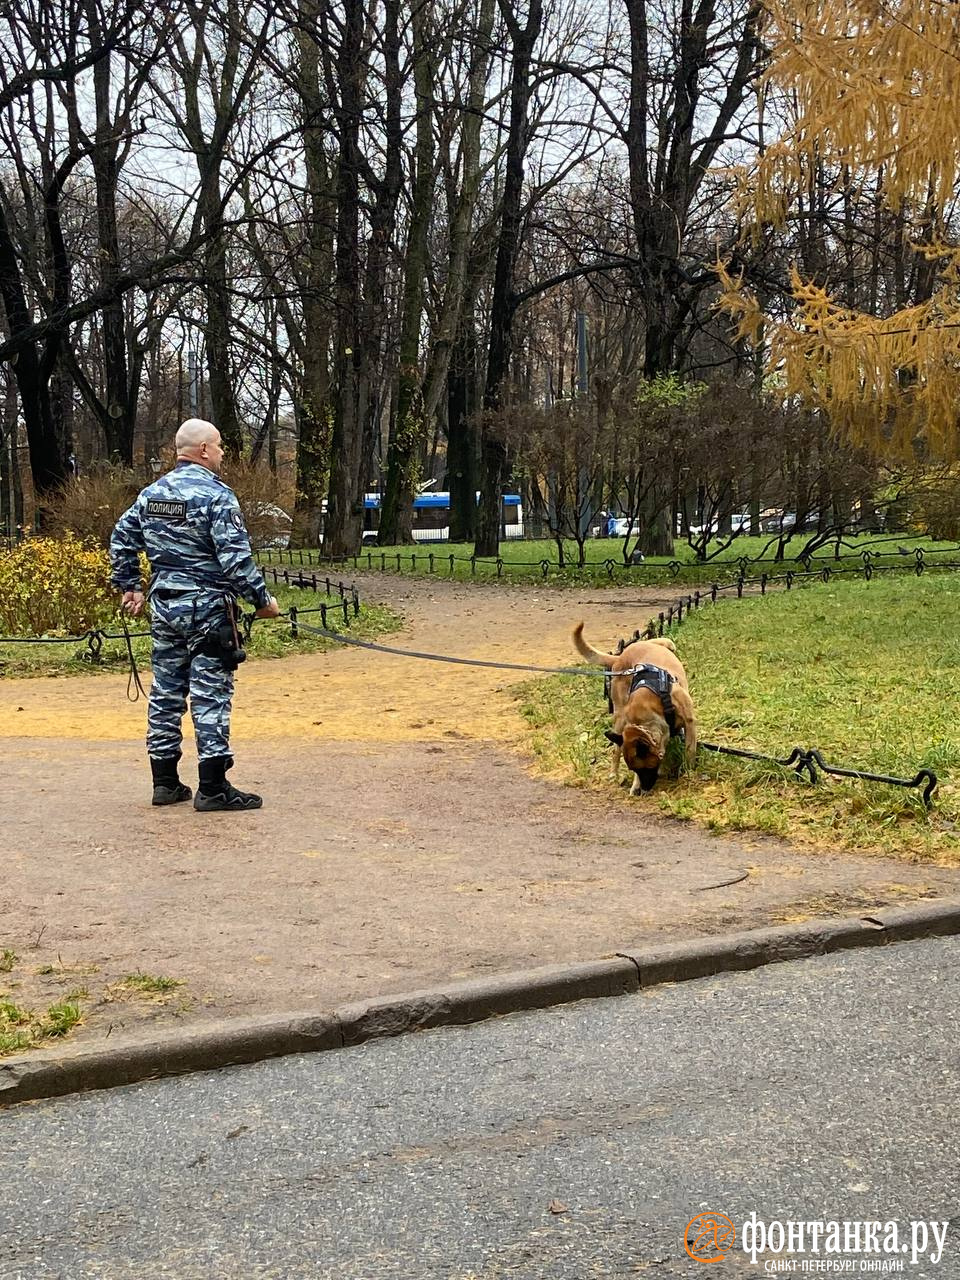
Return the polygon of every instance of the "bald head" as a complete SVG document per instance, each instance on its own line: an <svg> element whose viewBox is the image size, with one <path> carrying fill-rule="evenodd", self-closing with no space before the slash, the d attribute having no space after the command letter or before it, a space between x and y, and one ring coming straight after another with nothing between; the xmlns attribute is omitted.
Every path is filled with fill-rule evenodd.
<svg viewBox="0 0 960 1280"><path fill-rule="evenodd" d="M201 419L194 418L186 420L176 432L175 443L178 460L193 462L219 473L223 455L220 432L212 423Z"/></svg>
<svg viewBox="0 0 960 1280"><path fill-rule="evenodd" d="M219 441L220 433L212 423L198 418L187 419L176 432L175 443L178 455L187 449L191 449L212 441Z"/></svg>

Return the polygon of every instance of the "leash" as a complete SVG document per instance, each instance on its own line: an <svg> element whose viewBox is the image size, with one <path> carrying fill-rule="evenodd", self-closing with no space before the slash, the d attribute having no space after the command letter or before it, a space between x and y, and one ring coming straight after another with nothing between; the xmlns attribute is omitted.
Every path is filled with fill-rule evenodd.
<svg viewBox="0 0 960 1280"><path fill-rule="evenodd" d="M328 629L303 622L298 615L296 624L299 629L305 630L345 645L393 655L452 664L547 674L557 674L577 677L604 676L611 674L606 668L584 667L551 668L533 665L454 657L421 651L411 651L361 640ZM635 674L635 668L613 673L615 677Z"/></svg>
<svg viewBox="0 0 960 1280"><path fill-rule="evenodd" d="M142 696L147 699L147 693L142 683L133 650L131 634L128 629L125 616L121 608L119 615L126 646L130 670L126 692L127 700L134 703ZM133 697L130 696L133 689Z"/></svg>

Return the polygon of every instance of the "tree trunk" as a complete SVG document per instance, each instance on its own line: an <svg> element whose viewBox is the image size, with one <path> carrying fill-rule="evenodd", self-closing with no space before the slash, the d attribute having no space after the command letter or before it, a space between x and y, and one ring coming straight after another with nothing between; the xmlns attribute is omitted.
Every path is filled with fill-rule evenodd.
<svg viewBox="0 0 960 1280"><path fill-rule="evenodd" d="M37 343L29 342L22 347L13 366L21 413L26 430L38 520L42 520L40 503L64 482L68 474L67 453L58 437L51 408L49 382L54 362L45 358L42 362ZM9 333L12 338L30 326L30 318L15 249L11 240L4 211L0 207L0 294L3 300Z"/></svg>
<svg viewBox="0 0 960 1280"><path fill-rule="evenodd" d="M399 374L396 409L387 464L387 478L381 512L378 541L382 546L412 542L412 517L427 424L422 395L419 362L425 278L428 265L428 234L431 220L435 180L434 115L433 110L435 67L430 44L433 35L432 6L428 0L423 4L414 6L412 17L417 122L416 167L410 228L406 255L399 358Z"/></svg>
<svg viewBox="0 0 960 1280"><path fill-rule="evenodd" d="M19 470L18 439L18 408L16 384L8 374L5 382L2 423L0 430L0 532L2 536L16 542L23 524L23 496Z"/></svg>
<svg viewBox="0 0 960 1280"><path fill-rule="evenodd" d="M471 298L470 306L463 314L449 369L448 385L448 487L450 495L450 540L456 542L473 541L476 535L479 444L474 415L479 404L476 332Z"/></svg>
<svg viewBox="0 0 960 1280"><path fill-rule="evenodd" d="M531 66L533 49L540 32L543 14L542 0L530 0L526 24L521 27L508 0L500 0L500 8L511 34L513 47L510 117L506 151L506 168L491 308L491 326L483 409L492 412L501 408L503 385L508 375L512 348L512 332L516 306L514 283L516 261L520 243L524 165L529 139L528 109L531 93ZM481 429L481 496L478 514L475 552L476 556L496 556L499 550L503 487L508 475L508 458L505 444L485 424Z"/></svg>
<svg viewBox="0 0 960 1280"><path fill-rule="evenodd" d="M675 548L669 499L669 494L664 487L653 485L648 488L638 516L639 531L637 547L644 556L673 556Z"/></svg>
<svg viewBox="0 0 960 1280"><path fill-rule="evenodd" d="M363 373L360 328L360 263L359 240L360 206L359 177L359 138L364 74L362 48L364 19L363 0L344 0L342 34L337 59L337 75L341 98L337 110L340 139L337 174L335 393L331 451L330 484L324 548L330 555L354 555L360 547L363 511L359 496L363 421L360 396Z"/></svg>
<svg viewBox="0 0 960 1280"><path fill-rule="evenodd" d="M218 76L209 87L213 103L213 118L208 121L200 100L200 54L208 37L207 24L210 13L203 7L193 10L195 47L192 56L181 41L180 50L185 98L184 130L195 155L201 183L199 207L206 238L202 254L204 295L206 306L204 330L211 419L221 434L228 455L239 458L244 444L237 409L231 365L231 306L227 278L227 245L223 222L221 175L224 137L236 107L235 95L242 36L242 21L237 0L226 0L219 27L224 39Z"/></svg>
<svg viewBox="0 0 960 1280"><path fill-rule="evenodd" d="M232 311L227 280L226 241L222 231L218 231L207 242L204 252L204 290L207 312L204 328L208 381L211 404L211 419L220 432L227 455L239 459L243 452L243 434L237 411L233 377L231 367L231 336ZM222 219L219 180L215 180L208 189L204 218L207 228L215 228Z"/></svg>
<svg viewBox="0 0 960 1280"><path fill-rule="evenodd" d="M309 215L307 259L303 287L302 389L296 412L299 428L296 461L296 494L291 545L297 547L319 547L322 518L322 505L330 466L331 428L330 370L329 365L330 317L325 297L333 265L333 203L332 180L324 147L325 103L320 84L316 0L302 0L298 33L299 58L297 83L302 119L305 170Z"/></svg>
<svg viewBox="0 0 960 1280"><path fill-rule="evenodd" d="M114 289L120 273L120 250L116 203L118 179L118 138L111 116L111 59L103 59L94 66L94 91L96 115L96 145L91 155L96 191L100 284L103 289ZM101 315L105 402L91 405L104 430L109 456L132 466L138 388L130 387L128 379L125 317L123 300L119 295L106 304ZM95 39L99 39L97 4L87 3L88 16Z"/></svg>
<svg viewBox="0 0 960 1280"><path fill-rule="evenodd" d="M462 117L460 138L461 168L457 186L459 197L448 234L450 243L444 292L424 383L423 402L424 417L428 422L433 419L441 403L454 350L468 298L476 299L476 277L483 273L475 266L472 271L469 264L473 241L473 221L480 193L481 138L496 0L481 0L473 44L473 59L469 76L467 105ZM475 505L475 495L471 495L471 506Z"/></svg>
<svg viewBox="0 0 960 1280"><path fill-rule="evenodd" d="M384 411L390 404L391 389L394 384L393 371L385 371L388 321L388 269L392 258L397 209L403 182L402 74L400 65L401 43L399 26L401 7L400 0L384 0L383 69L384 120L383 125L383 177L378 179L368 172L368 181L375 193L370 219L370 228L361 309L362 372L361 395L362 442L357 499L361 515L365 489L375 474L374 459L379 454Z"/></svg>

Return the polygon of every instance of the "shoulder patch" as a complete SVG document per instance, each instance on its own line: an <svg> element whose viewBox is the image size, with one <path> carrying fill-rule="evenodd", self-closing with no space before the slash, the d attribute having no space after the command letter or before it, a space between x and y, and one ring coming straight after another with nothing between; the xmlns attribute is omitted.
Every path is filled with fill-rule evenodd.
<svg viewBox="0 0 960 1280"><path fill-rule="evenodd" d="M239 510L234 510L230 512L230 521L238 531L245 534L246 530L242 515Z"/></svg>
<svg viewBox="0 0 960 1280"><path fill-rule="evenodd" d="M157 517L172 520L186 520L187 505L185 500L165 500L151 499L147 501L145 514L149 517Z"/></svg>

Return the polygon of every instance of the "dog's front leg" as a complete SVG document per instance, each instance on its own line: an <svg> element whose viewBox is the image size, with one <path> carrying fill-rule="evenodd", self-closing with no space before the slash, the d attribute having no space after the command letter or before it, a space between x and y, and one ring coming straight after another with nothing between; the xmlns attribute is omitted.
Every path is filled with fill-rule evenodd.
<svg viewBox="0 0 960 1280"><path fill-rule="evenodd" d="M686 724L684 730L685 752L686 764L687 768L692 770L695 764L697 753L698 743L697 724L695 720L691 719Z"/></svg>
<svg viewBox="0 0 960 1280"><path fill-rule="evenodd" d="M635 773L633 779L630 792L630 796L638 796L644 794L641 784L639 775Z"/></svg>

